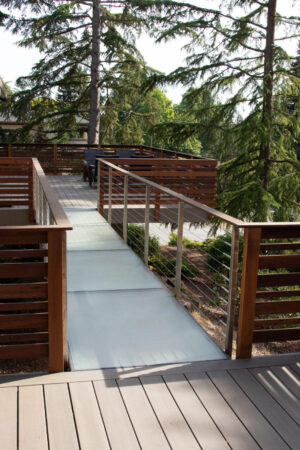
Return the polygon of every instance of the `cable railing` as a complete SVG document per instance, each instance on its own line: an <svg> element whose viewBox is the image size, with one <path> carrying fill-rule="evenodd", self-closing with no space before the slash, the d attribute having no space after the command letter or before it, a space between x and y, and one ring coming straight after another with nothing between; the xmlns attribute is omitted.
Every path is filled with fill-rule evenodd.
<svg viewBox="0 0 300 450"><path fill-rule="evenodd" d="M138 255L174 293L177 298L212 335L227 354L231 356L236 344L236 357L241 358L250 357L253 343L300 339L300 223L246 223L155 182L126 169L121 162L98 159L98 210L119 233ZM215 229L215 235L209 235Z"/></svg>
<svg viewBox="0 0 300 450"><path fill-rule="evenodd" d="M192 312L200 312L203 305L212 306L216 311L215 315L222 327L222 346L229 355L232 351L233 332L238 278L239 228L242 222L159 184L126 170L107 160L98 159L98 210L121 235L137 254L161 279L174 293L178 300ZM223 235L230 236L225 242L225 250L214 249L211 241L209 255L206 246L200 246L203 234L203 224L217 218L222 225Z"/></svg>

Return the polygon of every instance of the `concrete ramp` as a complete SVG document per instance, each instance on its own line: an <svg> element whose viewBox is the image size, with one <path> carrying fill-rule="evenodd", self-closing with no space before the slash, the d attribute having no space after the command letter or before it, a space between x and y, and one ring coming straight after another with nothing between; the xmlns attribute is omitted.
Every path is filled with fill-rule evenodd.
<svg viewBox="0 0 300 450"><path fill-rule="evenodd" d="M144 365L226 359L226 356L201 327L178 302L157 276L151 272L102 217L95 210L71 209L66 211L75 229L68 232L67 240L68 294L68 335L72 369L77 370L118 367L128 367Z"/></svg>

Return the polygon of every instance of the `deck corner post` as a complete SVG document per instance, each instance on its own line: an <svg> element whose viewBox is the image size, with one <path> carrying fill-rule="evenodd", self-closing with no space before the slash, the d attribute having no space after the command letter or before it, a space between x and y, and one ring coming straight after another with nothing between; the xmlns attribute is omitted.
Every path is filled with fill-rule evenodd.
<svg viewBox="0 0 300 450"><path fill-rule="evenodd" d="M48 232L48 324L49 346L49 372L63 372L66 367L68 360L67 333L66 308L66 231L56 230L52 230Z"/></svg>
<svg viewBox="0 0 300 450"><path fill-rule="evenodd" d="M253 227L249 228L245 228L244 239L242 274L239 316L238 322L237 347L236 358L250 358L252 352L253 334L255 313L256 301L257 282L258 276L259 258L261 235L261 227Z"/></svg>
<svg viewBox="0 0 300 450"><path fill-rule="evenodd" d="M176 265L175 288L175 294L176 298L180 298L181 288L181 282L182 260L182 252L183 246L182 242L183 236L184 212L184 202L179 201L178 206L178 217L177 240L177 244L176 261Z"/></svg>
<svg viewBox="0 0 300 450"><path fill-rule="evenodd" d="M125 175L124 178L124 200L123 219L123 238L125 242L126 243L127 243L128 231L128 188L128 175Z"/></svg>
<svg viewBox="0 0 300 450"><path fill-rule="evenodd" d="M150 186L146 186L145 199L145 221L144 242L144 261L146 265L148 265L149 253L149 232L150 212Z"/></svg>
<svg viewBox="0 0 300 450"><path fill-rule="evenodd" d="M238 278L239 249L239 228L235 226L232 227L231 250L230 268L229 291L228 299L227 318L226 326L225 347L225 352L231 357L232 353L233 335L234 324L235 318L235 311L237 294Z"/></svg>

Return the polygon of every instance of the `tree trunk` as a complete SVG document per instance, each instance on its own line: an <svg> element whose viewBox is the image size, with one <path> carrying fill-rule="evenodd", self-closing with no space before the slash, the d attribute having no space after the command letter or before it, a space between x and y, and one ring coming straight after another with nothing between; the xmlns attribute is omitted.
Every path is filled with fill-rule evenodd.
<svg viewBox="0 0 300 450"><path fill-rule="evenodd" d="M100 0L93 0L92 36L92 50L91 73L90 100L89 118L88 139L88 144L91 145L95 144L99 145L100 112L100 88L99 84L100 78L100 43L101 35L100 4Z"/></svg>
<svg viewBox="0 0 300 450"><path fill-rule="evenodd" d="M268 9L266 37L266 45L264 55L264 70L263 93L262 127L263 131L263 140L261 144L259 157L262 164L261 177L262 185L266 191L268 187L269 173L270 162L269 164L271 146L272 130L273 100L273 68L274 46L275 20L276 6L277 0L269 0L268 5Z"/></svg>

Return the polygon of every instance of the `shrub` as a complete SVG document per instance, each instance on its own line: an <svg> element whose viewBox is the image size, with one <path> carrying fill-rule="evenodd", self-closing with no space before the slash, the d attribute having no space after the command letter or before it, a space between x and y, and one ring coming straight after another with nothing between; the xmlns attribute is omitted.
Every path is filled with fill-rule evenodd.
<svg viewBox="0 0 300 450"><path fill-rule="evenodd" d="M150 258L150 263L159 275L170 277L170 278L175 277L176 273L176 258L169 257L161 255ZM182 274L187 278L192 279L199 275L199 270L193 265L182 261Z"/></svg>
<svg viewBox="0 0 300 450"><path fill-rule="evenodd" d="M143 226L134 224L128 224L128 233L127 240L128 244L133 250L137 255L143 258L144 252L145 234L145 230ZM156 255L159 255L161 251L159 242L157 238L149 235L149 258L150 258Z"/></svg>

